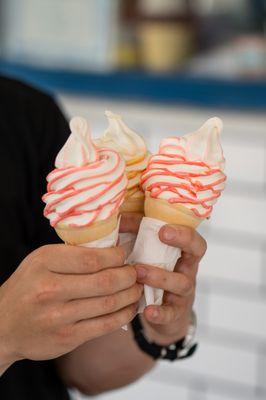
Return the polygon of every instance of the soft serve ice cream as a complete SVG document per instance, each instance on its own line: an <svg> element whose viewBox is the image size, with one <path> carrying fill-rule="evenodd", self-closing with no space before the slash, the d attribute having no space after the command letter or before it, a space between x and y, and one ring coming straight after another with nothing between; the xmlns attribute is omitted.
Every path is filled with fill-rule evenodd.
<svg viewBox="0 0 266 400"><path fill-rule="evenodd" d="M128 184L123 207L133 212L143 211L144 194L140 188L140 179L141 173L145 170L150 156L143 138L128 127L127 127L120 116L115 114L110 111L106 111L105 114L108 119L109 125L102 137L95 141L96 145L101 147L115 150L123 157L126 163L126 172L128 180Z"/></svg>
<svg viewBox="0 0 266 400"><path fill-rule="evenodd" d="M199 218L205 218L209 217L212 211L213 207L225 186L226 177L223 171L225 163L221 146L219 141L219 137L222 126L222 121L218 118L211 118L198 131L179 137L171 137L163 139L160 144L159 153L151 157L146 171L142 174L141 183L143 190L146 191L151 198L165 200L170 204L178 204L183 206L190 210Z"/></svg>
<svg viewBox="0 0 266 400"><path fill-rule="evenodd" d="M125 163L121 156L113 149L101 149L97 148L92 141L87 123L83 118L76 117L71 120L70 125L71 133L67 141L56 157L55 168L47 177L47 193L43 196L43 200L46 204L44 214L50 221L51 226L56 228L61 227L73 229L88 228L95 224L109 220L113 216L118 214L118 210L124 199L125 192L127 187L127 178L125 172Z"/></svg>

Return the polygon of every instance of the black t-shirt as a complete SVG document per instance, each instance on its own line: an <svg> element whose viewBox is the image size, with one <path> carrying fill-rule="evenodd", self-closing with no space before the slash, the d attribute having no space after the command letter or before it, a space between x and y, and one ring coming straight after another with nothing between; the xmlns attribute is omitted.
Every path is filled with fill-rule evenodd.
<svg viewBox="0 0 266 400"><path fill-rule="evenodd" d="M35 248L48 243L55 243L59 241L56 235L43 215L43 204L40 197L45 191L46 176L53 167L53 162L58 151L65 141L69 133L69 129L65 119L59 108L49 96L19 82L0 77L0 165L1 185L0 208L1 217L0 230L0 253L1 257L0 272L0 285L11 275L25 256ZM0 379L0 400L7 400L47 400L58 400L69 399L67 391L56 372L53 361L37 362L26 360L15 363L10 367ZM0 320L0 324L5 322Z"/></svg>

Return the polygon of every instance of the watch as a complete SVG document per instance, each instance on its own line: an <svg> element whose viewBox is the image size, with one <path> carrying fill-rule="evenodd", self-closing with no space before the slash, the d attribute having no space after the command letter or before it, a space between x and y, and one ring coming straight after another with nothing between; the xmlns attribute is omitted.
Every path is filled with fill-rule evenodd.
<svg viewBox="0 0 266 400"><path fill-rule="evenodd" d="M195 342L195 336L197 323L195 311L192 311L191 322L189 326L187 335L183 338L169 345L163 346L150 341L145 334L144 328L141 322L139 315L136 316L132 322L131 322L134 334L134 338L138 345L141 350L151 356L155 361L160 359L173 361L187 358L193 355L196 350L199 344Z"/></svg>

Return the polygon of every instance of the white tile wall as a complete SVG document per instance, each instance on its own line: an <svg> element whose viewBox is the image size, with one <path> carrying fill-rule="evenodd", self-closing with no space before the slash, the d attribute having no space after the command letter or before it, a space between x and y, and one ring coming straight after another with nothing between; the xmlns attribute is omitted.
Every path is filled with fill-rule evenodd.
<svg viewBox="0 0 266 400"><path fill-rule="evenodd" d="M240 196L226 194L226 191L223 197L216 205L211 218L209 222L211 226L215 226L215 228L230 229L237 231L244 232L251 235L258 235L256 234L265 235L266 233L266 199L264 198L248 197L248 192L244 197L242 193Z"/></svg>
<svg viewBox="0 0 266 400"><path fill-rule="evenodd" d="M174 365L172 367L177 369L177 375L180 368L188 373L196 373L200 372L201 375L205 376L205 379L210 379L214 378L241 383L243 381L251 386L256 384L256 369L257 355L250 352L232 348L226 348L223 346L211 343L206 343L202 339L199 348L193 359L193 361L188 359Z"/></svg>
<svg viewBox="0 0 266 400"><path fill-rule="evenodd" d="M236 143L225 143L223 147L227 160L227 168L230 173L230 178L237 181L250 182L254 183L263 184L265 177L265 171L264 156L265 150L263 146L256 146L253 144L247 143L241 144L241 141Z"/></svg>
<svg viewBox="0 0 266 400"><path fill-rule="evenodd" d="M209 323L210 326L220 327L226 329L234 328L238 331L248 333L252 335L257 335L262 340L266 338L266 322L265 318L266 314L266 303L265 299L260 301L249 301L249 298L244 299L243 297L240 299L218 295L213 292L209 301L209 321L202 321L205 323Z"/></svg>
<svg viewBox="0 0 266 400"><path fill-rule="evenodd" d="M208 243L208 249L206 254L201 263L200 273L202 277L227 279L234 282L242 282L248 284L260 285L261 275L261 269L262 255L259 249L238 248L220 243L217 243L211 238Z"/></svg>
<svg viewBox="0 0 266 400"><path fill-rule="evenodd" d="M201 230L207 238L209 245L208 252L200 267L196 309L198 314L200 347L198 353L192 359L174 364L162 363L151 373L135 384L119 391L100 396L99 400L139 399L190 400L266 400L266 290L266 275L265 271L266 253L266 200L265 169L266 117L262 115L233 113L222 111L140 105L115 102L108 100L81 99L64 96L60 99L70 116L77 114L87 117L90 122L95 136L99 135L107 124L102 112L106 109L110 109L123 115L127 123L146 137L151 150L155 150L161 137L166 135L181 134L194 130L208 118L217 114L224 120L223 146L227 160L228 188L217 205L210 221L202 224Z"/></svg>
<svg viewBox="0 0 266 400"><path fill-rule="evenodd" d="M208 400L235 400L235 398L231 397L224 396L211 394L206 394L205 398L203 399Z"/></svg>

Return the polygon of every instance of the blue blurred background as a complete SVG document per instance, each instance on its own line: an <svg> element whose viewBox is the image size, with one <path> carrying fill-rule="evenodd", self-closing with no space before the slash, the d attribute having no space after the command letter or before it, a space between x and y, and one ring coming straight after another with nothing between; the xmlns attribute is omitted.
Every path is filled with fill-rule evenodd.
<svg viewBox="0 0 266 400"><path fill-rule="evenodd" d="M2 0L0 18L0 73L22 79L52 93L57 98L68 117L79 114L88 118L95 136L100 135L107 125L103 114L106 109L122 114L127 124L145 137L151 150L156 151L160 139L165 135L183 134L196 129L208 118L215 115L220 116L224 122L223 145L227 162L228 185L224 195L215 208L212 218L199 228L208 241L209 248L200 268L195 308L198 315L200 348L193 359L172 364L161 363L159 367L139 382L125 389L101 396L101 400L146 398L150 399L211 400L261 400L266 398L266 267L266 22L266 0L138 0ZM80 398L80 394L73 392L73 398Z"/></svg>
<svg viewBox="0 0 266 400"><path fill-rule="evenodd" d="M214 105L229 107L261 109L266 107L266 87L265 0L169 0L165 1L147 0L100 0L96 2L91 0L1 0L1 71L19 75L47 89L98 95L108 95L114 98L140 99L164 102L179 102L209 106ZM249 96L244 95L249 91Z"/></svg>

